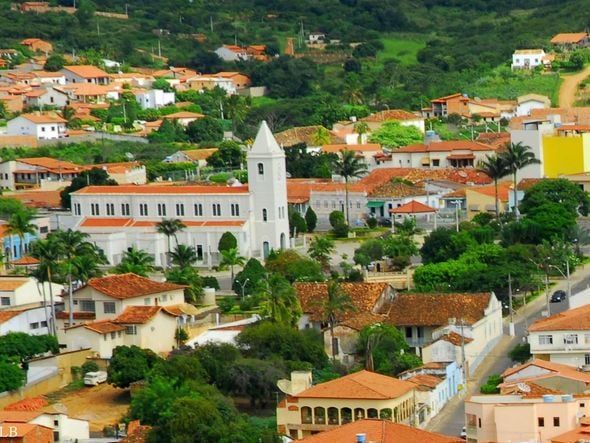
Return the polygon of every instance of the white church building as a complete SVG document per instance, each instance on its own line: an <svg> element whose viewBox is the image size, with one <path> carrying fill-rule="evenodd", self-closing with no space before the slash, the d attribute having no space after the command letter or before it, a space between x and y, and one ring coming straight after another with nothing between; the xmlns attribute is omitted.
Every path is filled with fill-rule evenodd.
<svg viewBox="0 0 590 443"><path fill-rule="evenodd" d="M177 234L178 243L192 246L196 249L200 266L213 266L219 262L218 243L223 233L229 231L237 238L239 252L242 256L265 258L271 251L288 247L289 232L287 198L285 154L264 121L247 156L248 185L180 185L170 184L103 186L89 186L71 194L74 228L89 234L92 242L102 249L111 264L118 265L127 249L133 247L144 250L154 256L156 267L165 264L167 248L167 238L156 231L156 224L166 218L180 219L187 227Z"/></svg>

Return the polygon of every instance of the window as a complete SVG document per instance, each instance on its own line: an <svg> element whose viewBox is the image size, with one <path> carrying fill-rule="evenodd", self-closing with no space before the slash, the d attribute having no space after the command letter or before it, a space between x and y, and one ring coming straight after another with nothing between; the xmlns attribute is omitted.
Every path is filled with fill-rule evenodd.
<svg viewBox="0 0 590 443"><path fill-rule="evenodd" d="M258 174L260 175L264 175L264 167L263 163L258 163L257 168L258 166Z"/></svg>
<svg viewBox="0 0 590 443"><path fill-rule="evenodd" d="M436 167L440 166L440 160L438 159L433 159L432 162L432 166Z"/></svg>
<svg viewBox="0 0 590 443"><path fill-rule="evenodd" d="M213 216L221 216L221 208L219 203L212 204Z"/></svg>
<svg viewBox="0 0 590 443"><path fill-rule="evenodd" d="M107 203L106 206L106 211L107 215L111 215L109 216L115 215L114 204L112 203Z"/></svg>
<svg viewBox="0 0 590 443"><path fill-rule="evenodd" d="M79 216L81 215L81 207L79 203L75 203L77 204L74 204L74 215Z"/></svg>
<svg viewBox="0 0 590 443"><path fill-rule="evenodd" d="M0 300L1 306L10 306L11 302L11 301L10 297L1 297Z"/></svg>
<svg viewBox="0 0 590 443"><path fill-rule="evenodd" d="M180 203L177 203L176 206L176 215L179 216L183 216L185 215L184 210L184 204Z"/></svg>
<svg viewBox="0 0 590 443"><path fill-rule="evenodd" d="M163 203L159 203L157 204L157 208L158 216L166 217L166 205Z"/></svg>
<svg viewBox="0 0 590 443"><path fill-rule="evenodd" d="M198 204L194 204L194 215L197 216L202 216L203 214L203 207L201 203L196 203Z"/></svg>
<svg viewBox="0 0 590 443"><path fill-rule="evenodd" d="M107 341L107 334L105 334L103 335L104 341Z"/></svg>
<svg viewBox="0 0 590 443"><path fill-rule="evenodd" d="M564 344L578 344L578 335L576 334L566 334L564 337Z"/></svg>
<svg viewBox="0 0 590 443"><path fill-rule="evenodd" d="M103 305L103 309L105 314L115 314L116 312L115 302L104 302Z"/></svg>
<svg viewBox="0 0 590 443"><path fill-rule="evenodd" d="M140 216L148 216L148 205L145 203L141 203L139 204Z"/></svg>
<svg viewBox="0 0 590 443"><path fill-rule="evenodd" d="M115 332L111 332L111 339L115 339L117 335L117 333Z"/></svg>
<svg viewBox="0 0 590 443"><path fill-rule="evenodd" d="M91 215L96 216L100 215L99 204L97 203L91 203Z"/></svg>
<svg viewBox="0 0 590 443"><path fill-rule="evenodd" d="M262 212L262 217L264 222L268 221L267 220L267 209L263 209Z"/></svg>
<svg viewBox="0 0 590 443"><path fill-rule="evenodd" d="M356 203L356 208L359 209L361 208L361 203L359 202Z"/></svg>
<svg viewBox="0 0 590 443"><path fill-rule="evenodd" d="M137 329L136 325L128 325L126 326L125 327L125 331L126 335L137 335Z"/></svg>
<svg viewBox="0 0 590 443"><path fill-rule="evenodd" d="M538 427L544 427L544 417L538 417Z"/></svg>
<svg viewBox="0 0 590 443"><path fill-rule="evenodd" d="M552 335L539 335L539 344L542 345L553 344L553 339Z"/></svg>
<svg viewBox="0 0 590 443"><path fill-rule="evenodd" d="M150 298L149 298L145 298L144 301L144 305L148 306L149 304L150 306L151 300Z"/></svg>
<svg viewBox="0 0 590 443"><path fill-rule="evenodd" d="M239 216L239 205L237 204L231 204L231 215L234 216Z"/></svg>
<svg viewBox="0 0 590 443"><path fill-rule="evenodd" d="M41 327L47 327L47 321L41 321ZM582 405L581 407L583 407Z"/></svg>
<svg viewBox="0 0 590 443"><path fill-rule="evenodd" d="M559 427L560 425L560 417L553 417L553 426L555 427Z"/></svg>
<svg viewBox="0 0 590 443"><path fill-rule="evenodd" d="M37 322L32 322L34 323L30 323L30 329L38 329L39 327L39 323Z"/></svg>
<svg viewBox="0 0 590 443"><path fill-rule="evenodd" d="M95 309L95 302L92 300L80 300L80 307L81 311L88 312L96 312Z"/></svg>
<svg viewBox="0 0 590 443"><path fill-rule="evenodd" d="M408 338L412 338L413 334L412 333L412 327L405 327L405 337Z"/></svg>
<svg viewBox="0 0 590 443"><path fill-rule="evenodd" d="M125 203L121 204L121 212L123 216L129 216L130 214L130 207L128 203Z"/></svg>

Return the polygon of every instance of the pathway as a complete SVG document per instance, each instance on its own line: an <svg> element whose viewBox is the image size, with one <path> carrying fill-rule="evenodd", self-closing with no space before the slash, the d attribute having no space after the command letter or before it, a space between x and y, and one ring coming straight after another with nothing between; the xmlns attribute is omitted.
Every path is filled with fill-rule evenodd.
<svg viewBox="0 0 590 443"><path fill-rule="evenodd" d="M590 66L587 66L586 68L578 73L572 75L562 76L563 81L562 82L559 93L559 106L562 108L570 108L574 106L576 99L578 88L578 84L580 83L590 75Z"/></svg>

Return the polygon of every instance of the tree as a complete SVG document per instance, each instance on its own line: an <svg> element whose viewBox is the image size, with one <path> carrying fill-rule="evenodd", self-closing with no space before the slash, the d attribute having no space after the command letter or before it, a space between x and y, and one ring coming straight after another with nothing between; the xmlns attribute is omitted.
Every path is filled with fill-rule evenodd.
<svg viewBox="0 0 590 443"><path fill-rule="evenodd" d="M30 359L40 354L48 352L55 354L59 353L59 346L56 337L44 335L37 336L19 332L10 332L5 335L0 337L0 357L16 358L20 361Z"/></svg>
<svg viewBox="0 0 590 443"><path fill-rule="evenodd" d="M358 145L363 143L363 135L364 135L369 131L369 127L367 123L366 123L362 121L361 122L357 122L354 126L355 131L358 135L357 141Z"/></svg>
<svg viewBox="0 0 590 443"><path fill-rule="evenodd" d="M203 294L203 284L202 279L198 272L195 268L188 266L184 267L175 267L168 269L165 273L166 281L172 283L185 285L188 287L184 290L185 300L190 303L196 303Z"/></svg>
<svg viewBox="0 0 590 443"><path fill-rule="evenodd" d="M223 127L217 119L207 116L205 116L189 123L186 132L191 142L199 143L204 142L220 142L223 138Z"/></svg>
<svg viewBox="0 0 590 443"><path fill-rule="evenodd" d="M530 147L526 146L520 142L518 143L509 143L506 145L506 149L501 155L502 159L512 176L513 180L513 187L514 211L517 222L520 217L517 201L517 174L520 169L533 164L539 164L540 162L535 156Z"/></svg>
<svg viewBox="0 0 590 443"><path fill-rule="evenodd" d="M329 270L330 264L330 256L335 250L334 241L326 236L316 236L311 242L308 251L308 255L319 262L325 270Z"/></svg>
<svg viewBox="0 0 590 443"><path fill-rule="evenodd" d="M230 376L233 381L231 391L232 395L249 397L251 407L255 409L257 405L263 408L273 401L275 397L277 381L286 376L285 371L278 368L275 362L263 360L247 358L243 358L236 361L230 369Z"/></svg>
<svg viewBox="0 0 590 443"><path fill-rule="evenodd" d="M312 137L312 143L316 146L322 146L331 143L331 136L329 130L322 126L318 126L313 136Z"/></svg>
<svg viewBox="0 0 590 443"><path fill-rule="evenodd" d="M239 255L239 252L237 248L230 248L232 249L220 251L221 257L220 267L230 267L231 273L231 281L233 285L234 279L234 266L242 266L246 261L245 257Z"/></svg>
<svg viewBox="0 0 590 443"><path fill-rule="evenodd" d="M291 237L296 237L300 234L308 231L305 219L295 210L289 207L289 228Z"/></svg>
<svg viewBox="0 0 590 443"><path fill-rule="evenodd" d="M336 211L332 211L329 215L329 222L333 229L334 228L338 225L346 222L345 216L343 212L338 210L334 210Z"/></svg>
<svg viewBox="0 0 590 443"><path fill-rule="evenodd" d="M304 217L307 227L307 232L312 233L315 229L317 225L317 216L315 212L312 208L313 207L309 206L306 211Z"/></svg>
<svg viewBox="0 0 590 443"><path fill-rule="evenodd" d="M263 301L263 311L264 315L273 321L288 326L295 327L302 313L301 307L295 290L288 281L281 274L271 274L268 278L260 281L257 290L258 295L262 297Z"/></svg>
<svg viewBox="0 0 590 443"><path fill-rule="evenodd" d="M171 263L181 268L190 267L196 263L198 258L197 253L194 247L180 244L176 246L176 249L170 253Z"/></svg>
<svg viewBox="0 0 590 443"><path fill-rule="evenodd" d="M152 89L161 90L165 92L170 92L174 91L174 89L168 81L164 78L159 77L161 78L156 78L154 82L152 84Z"/></svg>
<svg viewBox="0 0 590 443"><path fill-rule="evenodd" d="M35 234L37 230L37 226L31 222L34 214L29 210L22 211L15 212L9 219L8 222L5 226L5 234L18 236L20 243L20 257L24 256L25 248L25 236Z"/></svg>
<svg viewBox="0 0 590 443"><path fill-rule="evenodd" d="M389 121L382 124L381 127L372 132L369 141L374 143L378 143L390 148L395 148L423 142L423 135L417 127L411 125L407 126L402 126L399 122L393 121Z"/></svg>
<svg viewBox="0 0 590 443"><path fill-rule="evenodd" d="M509 356L512 361L522 364L528 361L532 356L530 350L530 343L521 343L523 344L518 344L509 352Z"/></svg>
<svg viewBox="0 0 590 443"><path fill-rule="evenodd" d="M131 247L125 253L120 263L113 270L115 274L133 273L147 278L149 273L153 272L154 268L153 264L155 259L145 251Z"/></svg>
<svg viewBox="0 0 590 443"><path fill-rule="evenodd" d="M4 220L8 220L12 215L18 212L25 211L29 210L20 200L13 198L3 196L0 200L0 219Z"/></svg>
<svg viewBox="0 0 590 443"><path fill-rule="evenodd" d="M338 351L338 344L336 339L334 336L334 328L338 322L338 318L342 315L347 313L356 311L356 308L350 296L345 292L337 281L333 280L328 282L327 287L327 295L319 304L322 322L328 325L330 330L332 358L335 362Z"/></svg>
<svg viewBox="0 0 590 443"><path fill-rule="evenodd" d="M539 212L539 208L548 203L553 203L558 204L563 207L576 218L580 215L587 216L590 209L590 198L587 193L574 183L566 179L547 179L540 181L525 191L520 207L522 213L526 215Z"/></svg>
<svg viewBox="0 0 590 443"><path fill-rule="evenodd" d="M55 54L51 54L47 59L43 67L44 71L55 72L59 71L64 67L65 63L65 59L61 55Z"/></svg>
<svg viewBox="0 0 590 443"><path fill-rule="evenodd" d="M367 167L363 160L356 157L354 151L349 150L345 150L341 151L341 156L338 160L334 162L334 172L344 178L345 182L346 225L350 226L349 213L349 180L352 178L357 178L366 173Z"/></svg>
<svg viewBox="0 0 590 443"><path fill-rule="evenodd" d="M9 358L5 356L0 356L0 392L12 391L24 386L26 379L26 374L19 366L17 360Z"/></svg>
<svg viewBox="0 0 590 443"><path fill-rule="evenodd" d="M71 199L70 194L87 186L114 186L119 184L107 174L108 172L100 168L93 168L89 171L84 171L74 178L69 186L65 187L63 191L60 194L62 206L67 209L71 209Z"/></svg>
<svg viewBox="0 0 590 443"><path fill-rule="evenodd" d="M422 365L420 358L411 352L409 347L401 330L393 326L382 323L376 324L364 327L361 331L357 348L357 353L367 370L373 371L387 375L394 376L408 369Z"/></svg>
<svg viewBox="0 0 590 443"><path fill-rule="evenodd" d="M123 388L127 388L132 383L144 379L149 371L160 358L155 353L148 349L143 349L133 345L132 347L124 346L117 346L113 351L107 371L108 375L108 382L116 387Z"/></svg>
<svg viewBox="0 0 590 443"><path fill-rule="evenodd" d="M162 221L156 224L156 230L157 232L166 236L168 249L167 250L167 264L169 267L170 263L171 246L170 241L171 237L174 237L177 247L178 247L177 233L183 231L187 226L179 219L162 219Z"/></svg>
<svg viewBox="0 0 590 443"><path fill-rule="evenodd" d="M84 28L88 26L90 21L95 15L95 8L93 4L90 0L79 0L77 9L76 10L75 15L79 22L80 26Z"/></svg>
<svg viewBox="0 0 590 443"><path fill-rule="evenodd" d="M476 244L472 237L465 230L458 233L451 229L445 228L438 228L430 233L425 239L420 252L424 264L442 262L452 259L456 259L463 253Z"/></svg>
<svg viewBox="0 0 590 443"><path fill-rule="evenodd" d="M245 152L242 146L234 141L230 140L226 140L219 145L218 150L211 155L207 160L207 165L216 168L224 168L228 167L233 168L238 168L245 162Z"/></svg>
<svg viewBox="0 0 590 443"><path fill-rule="evenodd" d="M232 288L237 294L251 295L258 286L259 282L267 276L267 272L262 264L255 258L250 258L246 263L242 270L236 275Z"/></svg>
<svg viewBox="0 0 590 443"><path fill-rule="evenodd" d="M236 237L230 232L226 231L222 235L218 243L218 250L221 254L222 251L227 251L231 249L236 249L238 246Z"/></svg>
<svg viewBox="0 0 590 443"><path fill-rule="evenodd" d="M480 161L478 165L478 170L489 176L494 181L495 193L495 209L496 219L499 220L499 208L498 185L498 180L503 177L509 174L510 172L505 162L505 159L501 156L495 155L491 156L486 154L485 160Z"/></svg>
<svg viewBox="0 0 590 443"><path fill-rule="evenodd" d="M51 317L48 321L49 329L53 335L57 334L55 319L55 306L53 294L53 286L54 278L58 270L58 263L61 252L61 246L55 236L50 236L46 239L41 239L34 242L31 248L31 256L39 260L40 262L37 269L38 275L38 279L42 282L47 282L49 287L50 303Z"/></svg>
<svg viewBox="0 0 590 443"><path fill-rule="evenodd" d="M277 252L272 251L266 261L266 270L271 273L279 273L292 283L296 281L304 281L308 282L319 281L324 281L324 276L320 264L316 261L308 257L303 257L294 250L290 249Z"/></svg>

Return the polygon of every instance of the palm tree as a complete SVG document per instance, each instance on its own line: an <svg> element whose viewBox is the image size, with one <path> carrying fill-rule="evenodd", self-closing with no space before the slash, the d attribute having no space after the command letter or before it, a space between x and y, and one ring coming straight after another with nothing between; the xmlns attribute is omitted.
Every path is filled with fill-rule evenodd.
<svg viewBox="0 0 590 443"><path fill-rule="evenodd" d="M344 292L340 285L335 279L327 283L327 297L319 302L322 318L322 322L327 324L330 328L332 357L335 361L337 350L337 344L334 337L334 327L338 321L338 316L347 312L356 311L356 308L350 296Z"/></svg>
<svg viewBox="0 0 590 443"><path fill-rule="evenodd" d="M506 143L506 151L501 154L501 156L513 178L513 183L514 211L517 221L520 215L518 210L517 197L517 172L527 166L534 164L539 164L540 162L535 156L530 147L526 146L520 142L515 144L511 143Z"/></svg>
<svg viewBox="0 0 590 443"><path fill-rule="evenodd" d="M308 251L308 255L312 258L320 262L324 270L329 270L330 266L330 255L335 249L333 240L326 236L316 236L311 242Z"/></svg>
<svg viewBox="0 0 590 443"><path fill-rule="evenodd" d="M195 268L189 267L175 267L166 271L165 275L167 282L185 285L187 286L184 291L185 300L190 303L196 303L203 293L202 277L201 277Z"/></svg>
<svg viewBox="0 0 590 443"><path fill-rule="evenodd" d="M177 233L185 229L186 225L179 219L162 219L162 221L156 224L156 232L163 234L167 237L168 251L167 249L168 264L169 266L171 248L170 239L173 236L177 245L178 245Z"/></svg>
<svg viewBox="0 0 590 443"><path fill-rule="evenodd" d="M505 160L502 156L492 155L494 156L486 155L485 160L480 161L477 167L478 170L484 173L493 179L495 188L495 208L496 220L499 220L499 208L498 185L498 180L503 177L509 174L510 172L505 162Z"/></svg>
<svg viewBox="0 0 590 443"><path fill-rule="evenodd" d="M364 161L356 157L354 151L344 149L346 150L341 151L341 157L333 163L333 168L335 173L343 177L345 181L345 197L346 209L345 213L346 219L346 223L350 226L349 217L349 182L350 178L357 178L367 172L367 166Z"/></svg>
<svg viewBox="0 0 590 443"><path fill-rule="evenodd" d="M56 335L55 312L55 306L52 287L54 277L57 273L58 263L60 257L61 247L55 236L49 236L48 238L35 241L32 245L31 250L31 256L40 261L37 272L37 277L40 281L48 283L49 287L51 317L47 322L52 335Z"/></svg>
<svg viewBox="0 0 590 443"><path fill-rule="evenodd" d="M87 283L91 278L100 277L104 274L100 268L99 269L99 264L107 264L104 262L98 261L95 256L87 255L83 255L75 257L72 262L73 272L77 279L83 284Z"/></svg>
<svg viewBox="0 0 590 443"><path fill-rule="evenodd" d="M368 123L360 121L362 122L357 122L354 126L355 131L358 135L357 141L358 145L363 143L363 135L367 133L369 129Z"/></svg>
<svg viewBox="0 0 590 443"><path fill-rule="evenodd" d="M247 258L240 256L237 248L229 248L231 249L219 251L222 257L220 267L224 268L229 266L231 270L231 282L233 285L234 279L234 266L243 266Z"/></svg>
<svg viewBox="0 0 590 443"><path fill-rule="evenodd" d="M121 262L114 268L114 273L120 274L129 273L133 273L143 277L147 277L149 273L154 270L154 258L145 251L132 247L126 251Z"/></svg>
<svg viewBox="0 0 590 443"><path fill-rule="evenodd" d="M197 253L194 247L180 244L181 245L177 245L176 249L169 254L170 256L171 262L181 268L190 267L195 264L198 258Z"/></svg>
<svg viewBox="0 0 590 443"><path fill-rule="evenodd" d="M33 212L26 210L20 210L11 215L6 226L5 232L10 235L15 235L19 237L20 241L20 257L24 256L25 248L25 237L27 234L34 235L38 227L31 222L33 216Z"/></svg>
<svg viewBox="0 0 590 443"><path fill-rule="evenodd" d="M288 281L282 275L274 273L269 275L268 278L260 280L257 293L262 296L264 300L263 305L263 314L275 322L280 323L294 327L302 314L302 310L295 290Z"/></svg>

